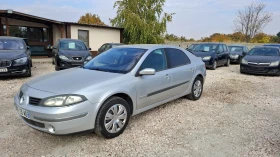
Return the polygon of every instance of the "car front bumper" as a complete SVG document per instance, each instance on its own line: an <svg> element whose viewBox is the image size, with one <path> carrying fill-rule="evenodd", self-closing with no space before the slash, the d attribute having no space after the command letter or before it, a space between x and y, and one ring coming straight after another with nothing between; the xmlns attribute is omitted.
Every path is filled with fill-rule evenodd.
<svg viewBox="0 0 280 157"><path fill-rule="evenodd" d="M252 74L267 75L280 75L280 70L279 66L275 67L264 66L260 66L250 65L240 64L240 72L245 73Z"/></svg>
<svg viewBox="0 0 280 157"><path fill-rule="evenodd" d="M57 65L59 68L60 69L66 69L70 68L77 67L84 65L84 63L87 61L78 61L80 62L76 61L68 61L70 62L64 61L59 61Z"/></svg>
<svg viewBox="0 0 280 157"><path fill-rule="evenodd" d="M20 115L23 121L29 126L33 128L47 133L59 135L68 134L94 129L95 119L97 112L99 104L93 104L89 101L85 101L81 103L70 106L60 107L46 107L30 105L29 102L24 103L20 104L18 93L14 98L14 104L17 111L21 110L25 110L27 112L28 118L24 117ZM48 93L33 89L28 89L27 95L30 93L38 92L44 95ZM28 97L26 101L28 101Z"/></svg>
<svg viewBox="0 0 280 157"><path fill-rule="evenodd" d="M0 72L0 76L16 76L25 75L27 72L29 68L29 65L24 65L20 66L16 66L6 67L8 71L6 72Z"/></svg>

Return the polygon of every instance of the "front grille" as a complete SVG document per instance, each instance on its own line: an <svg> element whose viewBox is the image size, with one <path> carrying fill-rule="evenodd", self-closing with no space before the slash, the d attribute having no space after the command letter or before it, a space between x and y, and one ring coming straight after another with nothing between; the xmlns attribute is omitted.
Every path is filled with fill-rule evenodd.
<svg viewBox="0 0 280 157"><path fill-rule="evenodd" d="M22 117L26 123L27 123L34 126L42 128L45 128L45 124L31 120L24 117Z"/></svg>
<svg viewBox="0 0 280 157"><path fill-rule="evenodd" d="M80 61L84 58L82 57L73 57L71 58L75 61Z"/></svg>
<svg viewBox="0 0 280 157"><path fill-rule="evenodd" d="M32 105L38 106L40 103L41 99L32 97L29 97L29 104Z"/></svg>
<svg viewBox="0 0 280 157"><path fill-rule="evenodd" d="M250 67L248 68L250 71L261 72L265 73L269 70L263 67Z"/></svg>
<svg viewBox="0 0 280 157"><path fill-rule="evenodd" d="M11 61L0 61L0 67L10 67L12 63Z"/></svg>

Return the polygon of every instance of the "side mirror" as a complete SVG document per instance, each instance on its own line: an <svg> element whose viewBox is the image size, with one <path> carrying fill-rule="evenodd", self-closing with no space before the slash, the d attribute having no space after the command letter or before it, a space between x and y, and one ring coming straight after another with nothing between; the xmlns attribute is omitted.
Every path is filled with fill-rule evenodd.
<svg viewBox="0 0 280 157"><path fill-rule="evenodd" d="M90 48L88 48L88 50L93 50Z"/></svg>
<svg viewBox="0 0 280 157"><path fill-rule="evenodd" d="M27 47L28 51L30 48L28 45Z"/></svg>
<svg viewBox="0 0 280 157"><path fill-rule="evenodd" d="M146 68L146 69L141 70L139 73L140 76L145 75L155 75L156 72L155 69L150 68Z"/></svg>

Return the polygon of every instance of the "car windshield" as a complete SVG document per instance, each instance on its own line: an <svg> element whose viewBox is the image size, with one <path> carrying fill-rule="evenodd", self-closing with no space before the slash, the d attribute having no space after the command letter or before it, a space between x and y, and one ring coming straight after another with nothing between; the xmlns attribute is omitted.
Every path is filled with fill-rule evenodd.
<svg viewBox="0 0 280 157"><path fill-rule="evenodd" d="M192 49L196 48L194 47L198 45L195 44L193 44L189 46L188 49L192 50Z"/></svg>
<svg viewBox="0 0 280 157"><path fill-rule="evenodd" d="M200 44L196 46L195 47L193 50L195 52L216 52L217 50L218 44Z"/></svg>
<svg viewBox="0 0 280 157"><path fill-rule="evenodd" d="M147 50L148 49L132 48L112 48L94 58L83 67L85 69L95 70L108 72L119 73L123 73L123 74L127 73L132 70L142 56Z"/></svg>
<svg viewBox="0 0 280 157"><path fill-rule="evenodd" d="M67 40L63 40L61 41L60 42L60 47L58 47L62 50L79 50L77 51L83 50L87 50L87 48L83 42L81 41Z"/></svg>
<svg viewBox="0 0 280 157"><path fill-rule="evenodd" d="M25 45L24 45L23 41L16 39L0 39L0 50L21 50L25 49Z"/></svg>
<svg viewBox="0 0 280 157"><path fill-rule="evenodd" d="M252 49L251 51L249 51L248 55L253 56L279 56L279 53L277 49L275 48L256 48Z"/></svg>
<svg viewBox="0 0 280 157"><path fill-rule="evenodd" d="M230 52L237 51L242 52L243 51L243 47L239 46L228 46L230 51Z"/></svg>

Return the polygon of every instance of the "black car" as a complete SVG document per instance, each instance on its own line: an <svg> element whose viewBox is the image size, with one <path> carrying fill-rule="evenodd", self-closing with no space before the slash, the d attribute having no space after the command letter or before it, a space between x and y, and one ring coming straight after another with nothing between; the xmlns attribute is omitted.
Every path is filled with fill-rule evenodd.
<svg viewBox="0 0 280 157"><path fill-rule="evenodd" d="M31 53L29 47L27 46L22 38L10 37L3 36L1 37L0 38L0 76L21 76L30 77L31 75L31 65L32 67Z"/></svg>
<svg viewBox="0 0 280 157"><path fill-rule="evenodd" d="M263 47L258 47L254 48L248 52L246 56L242 59L242 61L240 65L240 72L243 73L253 74L270 75L280 75L280 68L279 64L280 60L280 49L276 47L261 46Z"/></svg>
<svg viewBox="0 0 280 157"><path fill-rule="evenodd" d="M249 50L247 46L239 46L236 45L232 46L228 46L230 53L230 59L231 63L236 63L240 64L242 59L249 51Z"/></svg>
<svg viewBox="0 0 280 157"><path fill-rule="evenodd" d="M123 43L106 43L102 45L98 50L97 55L101 54L101 53L110 49L114 47L124 45Z"/></svg>
<svg viewBox="0 0 280 157"><path fill-rule="evenodd" d="M192 51L198 44L192 44L185 49L191 52L192 52Z"/></svg>
<svg viewBox="0 0 280 157"><path fill-rule="evenodd" d="M90 52L91 49L86 46L83 41L74 39L59 39L56 45L52 47L53 57L53 63L55 64L55 68L56 70L60 70L69 68L81 66L93 58Z"/></svg>
<svg viewBox="0 0 280 157"><path fill-rule="evenodd" d="M204 43L202 44L198 44L192 51L193 54L198 57L201 57L202 59L205 63L206 67L214 70L219 66L229 66L230 64L229 52L228 48L225 44L219 43Z"/></svg>

